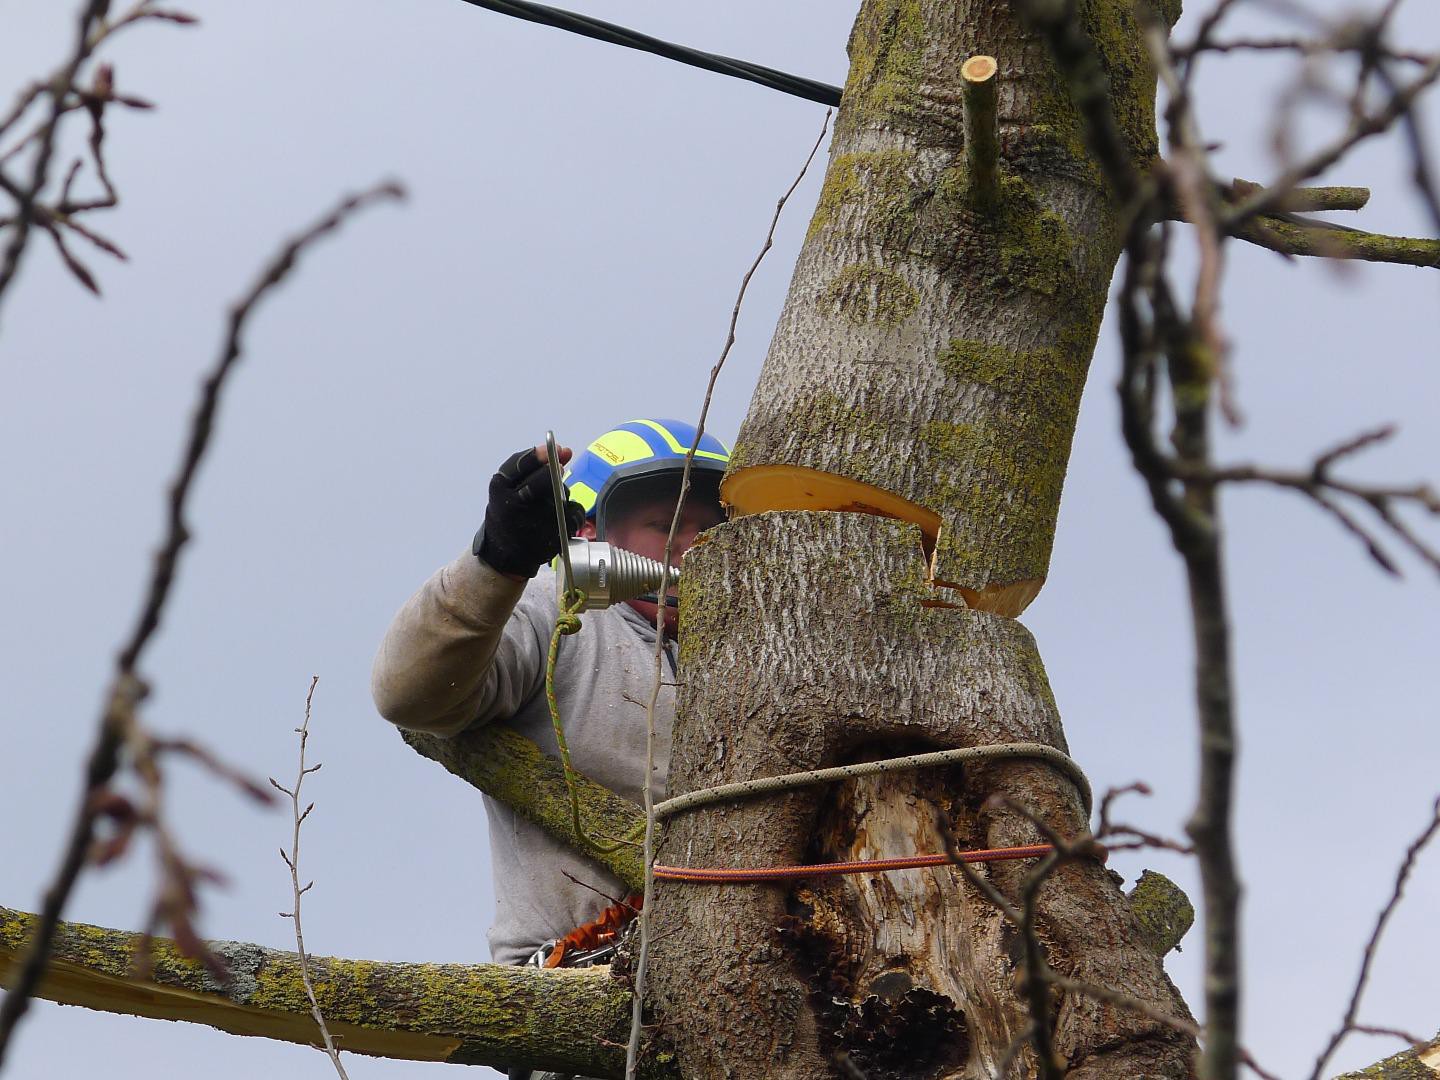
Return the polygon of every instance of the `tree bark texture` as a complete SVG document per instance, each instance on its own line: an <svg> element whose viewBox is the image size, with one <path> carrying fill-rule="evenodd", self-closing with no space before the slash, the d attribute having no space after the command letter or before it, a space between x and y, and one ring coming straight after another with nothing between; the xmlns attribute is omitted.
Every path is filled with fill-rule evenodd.
<svg viewBox="0 0 1440 1080"><path fill-rule="evenodd" d="M1078 407L1121 240L1121 217L1049 52L1003 0L865 0L849 42L851 63L824 188L722 490L735 516L687 555L682 595L682 686L671 766L672 795L718 783L913 751L1010 741L1065 742L1035 642L1014 620L1043 585ZM653 1004L688 1076L825 1077L842 1054L872 1078L1033 1076L1038 1064L1022 1044L1031 1019L1019 988L1023 939L954 869L841 877L794 887L665 885L657 891ZM1087 821L1070 782L1037 761L879 777L691 813L665 823L659 859L666 864L759 866L943 850L943 829L964 849L1035 843L1039 830L993 797L1009 797L1067 836L1083 835ZM1098 863L1064 863L1040 890L1037 929L1050 965L1064 975L1129 995L1176 1019L1189 1016L1113 880ZM1194 1041L1162 1023L1078 992L1052 992L1046 1022L1071 1077L1189 1077ZM1100 54L1118 123L1137 163L1155 157L1154 82L1130 0L1080 0L1079 13ZM967 168L962 63L980 53L997 59L998 191L980 198ZM980 871L1014 900L1028 864L1002 862Z"/></svg>
<svg viewBox="0 0 1440 1080"><path fill-rule="evenodd" d="M1018 741L1066 747L1056 708L1033 638L1012 618L934 603L917 526L868 514L776 512L737 519L716 529L688 553L682 588L682 686L671 768L672 795L727 782L915 751ZM993 1077L1030 1020L1017 984L1022 939L992 905L948 867L777 885L658 884L652 994L663 1036L675 1044L686 1077L813 1078L834 1075L830 1060L842 1051L870 1077ZM1069 837L1085 834L1086 817L1073 784L1044 763L1016 759L980 766L874 777L681 814L664 825L658 861L671 865L751 867L944 851L944 828L963 849L1043 843L1033 823L991 797L1005 795ZM1180 1019L1188 1014L1114 880L1099 863L1063 864L1040 890L1038 927L1050 964L1064 975L1126 993ZM1161 1023L1076 993L1055 994L1049 1017L1073 1078L1188 1077L1193 1043ZM1014 900L1029 863L996 863L979 870ZM1034 1075L1027 1050L1006 1075Z"/></svg>
<svg viewBox="0 0 1440 1080"><path fill-rule="evenodd" d="M1117 211L1082 136L1082 125L1043 44L1021 28L1012 3L995 0L866 0L849 41L851 64L824 186L751 407L738 436L722 495L739 515L772 509L867 510L915 521L925 532L935 581L960 588L969 606L1015 616L1043 584L1078 407L1121 241ZM1137 162L1156 154L1153 77L1129 0L1086 0L1079 7L1104 60L1114 106ZM966 167L961 65L975 53L998 59L999 193L993 204L973 197Z"/></svg>
<svg viewBox="0 0 1440 1080"><path fill-rule="evenodd" d="M599 1077L623 1076L623 1046L630 1009L628 990L604 968L548 971L498 965L387 963L310 956L311 980L330 1031L345 1051L392 1058L507 1067L520 1064ZM298 954L237 942L208 943L231 973L223 985L200 963L184 958L171 940L153 940L149 973L141 978L133 974L142 939L137 933L64 922L39 996L50 1000L114 1013L199 1023L233 1033L315 1045L322 1043L302 984ZM14 973L36 920L33 915L0 907L0 985ZM677 1075L666 1060L647 1062L647 1075L657 1078Z"/></svg>

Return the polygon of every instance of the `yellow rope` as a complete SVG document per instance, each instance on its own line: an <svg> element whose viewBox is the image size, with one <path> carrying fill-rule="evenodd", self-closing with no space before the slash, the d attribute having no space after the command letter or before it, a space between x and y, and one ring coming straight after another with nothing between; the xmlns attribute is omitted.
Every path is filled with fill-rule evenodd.
<svg viewBox="0 0 1440 1080"><path fill-rule="evenodd" d="M581 590L572 590L563 596L549 648L545 678L545 691L553 728L560 754L571 807L573 829L577 838L594 851L601 853L611 853L631 844L624 838L610 845L594 839L582 828L578 792L554 686L556 666L561 638L578 632L582 625L578 613L583 609L586 597Z"/></svg>

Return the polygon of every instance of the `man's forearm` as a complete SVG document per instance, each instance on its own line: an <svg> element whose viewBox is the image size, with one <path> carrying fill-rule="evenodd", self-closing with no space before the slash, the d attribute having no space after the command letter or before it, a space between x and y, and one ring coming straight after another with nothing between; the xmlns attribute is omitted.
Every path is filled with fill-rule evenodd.
<svg viewBox="0 0 1440 1080"><path fill-rule="evenodd" d="M505 626L524 589L524 582L498 572L468 552L433 575L395 616L377 654L372 672L372 693L380 714L398 726L445 735L457 733L483 715L493 699L493 663Z"/></svg>

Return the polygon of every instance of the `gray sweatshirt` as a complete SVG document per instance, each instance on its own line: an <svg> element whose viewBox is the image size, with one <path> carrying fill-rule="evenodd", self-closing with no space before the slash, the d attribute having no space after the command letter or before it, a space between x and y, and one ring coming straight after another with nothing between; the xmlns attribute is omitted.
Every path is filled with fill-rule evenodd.
<svg viewBox="0 0 1440 1080"><path fill-rule="evenodd" d="M554 574L546 567L528 585L511 581L468 552L435 573L396 615L382 643L372 672L372 692L380 714L398 726L451 737L473 724L503 722L559 757L544 693L545 661L558 610ZM556 671L556 691L573 766L585 775L640 804L646 740L646 709L654 679L655 627L626 604L582 614L582 631L562 639ZM624 897L625 886L584 856L555 841L502 804L485 795L497 905L496 922L487 936L495 962L520 963L545 942L595 918L610 901L565 877L566 873L612 897ZM673 643L668 643L656 711L656 771L651 783L655 799L664 797L675 705Z"/></svg>

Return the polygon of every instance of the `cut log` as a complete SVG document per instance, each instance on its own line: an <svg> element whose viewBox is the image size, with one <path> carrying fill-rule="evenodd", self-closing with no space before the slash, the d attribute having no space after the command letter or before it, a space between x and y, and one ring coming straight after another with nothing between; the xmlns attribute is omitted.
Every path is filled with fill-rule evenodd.
<svg viewBox="0 0 1440 1080"><path fill-rule="evenodd" d="M506 1067L520 1065L602 1077L621 1077L629 1012L629 990L604 968L552 971L487 964L388 963L309 956L313 984L327 1025L343 1051L383 1057ZM230 982L221 985L202 964L184 958L171 940L154 940L150 973L144 979L132 977L140 934L75 923L63 923L39 997L113 1013L202 1024L236 1034L321 1046L301 979L298 954L237 942L212 942L208 945L230 970ZM36 920L33 915L0 907L0 984L8 985ZM653 1076L674 1075L662 1060L648 1064Z"/></svg>

